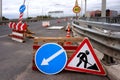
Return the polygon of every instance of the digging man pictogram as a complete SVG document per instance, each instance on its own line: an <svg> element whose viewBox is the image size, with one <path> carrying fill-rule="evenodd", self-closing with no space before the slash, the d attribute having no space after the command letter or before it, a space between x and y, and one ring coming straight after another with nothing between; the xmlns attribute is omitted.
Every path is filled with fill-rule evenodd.
<svg viewBox="0 0 120 80"><path fill-rule="evenodd" d="M99 70L96 64L94 62L93 66L92 64L88 62L88 57L86 56L90 54L88 50L84 51L86 52L80 52L77 56L79 59L79 61L77 65L75 66L78 67L80 66L83 61L84 65L84 68L96 70ZM87 67L87 65L88 64L91 66Z"/></svg>
<svg viewBox="0 0 120 80"><path fill-rule="evenodd" d="M77 65L75 66L79 67L83 61L84 65L84 68L88 67L87 66L88 61L87 56L88 54L89 56L89 51L87 49L84 54L84 52L81 52L76 56L79 57L79 61Z"/></svg>

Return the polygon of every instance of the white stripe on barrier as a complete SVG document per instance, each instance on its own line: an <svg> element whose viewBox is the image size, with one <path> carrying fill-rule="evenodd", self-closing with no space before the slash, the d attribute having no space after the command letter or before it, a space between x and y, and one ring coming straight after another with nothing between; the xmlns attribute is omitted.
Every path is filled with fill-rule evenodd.
<svg viewBox="0 0 120 80"><path fill-rule="evenodd" d="M22 24L20 28L21 31L23 31L24 24Z"/></svg>
<svg viewBox="0 0 120 80"><path fill-rule="evenodd" d="M18 27L19 23L17 23L15 30L18 30Z"/></svg>
<svg viewBox="0 0 120 80"><path fill-rule="evenodd" d="M21 33L16 32L12 32L12 35L14 35L18 36L23 37L23 34Z"/></svg>
<svg viewBox="0 0 120 80"><path fill-rule="evenodd" d="M18 28L21 23L21 21L19 21L16 26L16 29L14 30L18 30Z"/></svg>
<svg viewBox="0 0 120 80"><path fill-rule="evenodd" d="M12 29L14 29L15 23L13 21L12 25Z"/></svg>
<svg viewBox="0 0 120 80"><path fill-rule="evenodd" d="M16 38L12 37L12 41L13 40L20 42L24 42L22 41L24 40Z"/></svg>
<svg viewBox="0 0 120 80"><path fill-rule="evenodd" d="M43 21L42 24L43 28L44 27L50 26L50 22L48 21Z"/></svg>

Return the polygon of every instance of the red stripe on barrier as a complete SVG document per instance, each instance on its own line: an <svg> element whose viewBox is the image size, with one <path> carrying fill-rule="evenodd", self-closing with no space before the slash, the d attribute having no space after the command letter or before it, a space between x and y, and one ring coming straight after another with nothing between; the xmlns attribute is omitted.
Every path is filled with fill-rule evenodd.
<svg viewBox="0 0 120 80"><path fill-rule="evenodd" d="M18 36L12 34L11 36L14 38L20 39L23 40L25 38Z"/></svg>
<svg viewBox="0 0 120 80"><path fill-rule="evenodd" d="M18 27L22 25L22 22L21 21L17 23L15 30L19 30L20 27Z"/></svg>
<svg viewBox="0 0 120 80"><path fill-rule="evenodd" d="M33 49L37 49L36 50L41 46L37 45L33 45Z"/></svg>
<svg viewBox="0 0 120 80"><path fill-rule="evenodd" d="M15 22L13 28L14 29L15 29L17 24Z"/></svg>
<svg viewBox="0 0 120 80"><path fill-rule="evenodd" d="M22 23L19 23L18 28L19 31L21 31L21 27Z"/></svg>
<svg viewBox="0 0 120 80"><path fill-rule="evenodd" d="M24 23L23 30L24 31L28 30L27 29L27 23Z"/></svg>
<svg viewBox="0 0 120 80"><path fill-rule="evenodd" d="M24 31L12 30L13 32L24 33Z"/></svg>
<svg viewBox="0 0 120 80"><path fill-rule="evenodd" d="M20 27L20 31L25 31L23 30L24 24L24 22Z"/></svg>
<svg viewBox="0 0 120 80"><path fill-rule="evenodd" d="M32 70L38 71L36 70L38 70L35 64L35 62L33 58L32 60Z"/></svg>
<svg viewBox="0 0 120 80"><path fill-rule="evenodd" d="M32 66L32 70L37 71L38 70L36 66Z"/></svg>
<svg viewBox="0 0 120 80"><path fill-rule="evenodd" d="M62 47L66 50L75 50L79 47L77 46L64 46Z"/></svg>
<svg viewBox="0 0 120 80"><path fill-rule="evenodd" d="M8 26L10 27L8 28L12 28L12 26L13 22L9 22Z"/></svg>
<svg viewBox="0 0 120 80"><path fill-rule="evenodd" d="M25 23L24 22L21 26L21 31L26 31L27 27L27 24Z"/></svg>
<svg viewBox="0 0 120 80"><path fill-rule="evenodd" d="M14 29L16 25L15 21L14 23L13 21L12 28L13 29Z"/></svg>
<svg viewBox="0 0 120 80"><path fill-rule="evenodd" d="M64 46L62 47L66 50L75 50L79 47L77 46ZM36 50L41 46L37 45L33 45L33 49L37 49Z"/></svg>

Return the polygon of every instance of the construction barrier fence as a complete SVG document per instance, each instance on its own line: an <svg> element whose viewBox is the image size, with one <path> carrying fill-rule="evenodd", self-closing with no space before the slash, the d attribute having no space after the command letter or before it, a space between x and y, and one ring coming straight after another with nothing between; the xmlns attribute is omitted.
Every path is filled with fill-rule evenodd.
<svg viewBox="0 0 120 80"><path fill-rule="evenodd" d="M60 45L66 50L68 58L70 58L70 57L78 47L78 43L82 41L84 39L81 37L72 37L68 38L64 37L35 37L34 40L33 48L33 52L32 65L32 70L36 70L34 71L38 70L35 64L35 56L36 52L38 49L38 47L39 49L41 45L45 43L53 42L59 44ZM63 44L68 41L68 42L77 43L75 44L67 45Z"/></svg>

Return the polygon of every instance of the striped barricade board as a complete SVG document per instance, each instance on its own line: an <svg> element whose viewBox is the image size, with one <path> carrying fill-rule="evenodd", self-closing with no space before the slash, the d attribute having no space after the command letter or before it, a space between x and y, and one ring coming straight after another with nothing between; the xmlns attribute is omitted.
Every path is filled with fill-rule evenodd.
<svg viewBox="0 0 120 80"><path fill-rule="evenodd" d="M16 23L14 22L9 22L8 27L9 25L9 28L19 31L26 31L27 25L28 24L20 22Z"/></svg>
<svg viewBox="0 0 120 80"><path fill-rule="evenodd" d="M25 37L25 33L27 29L27 24L26 23L22 23L21 21L17 23L13 22L9 22L8 26L9 26L10 29L12 29L12 34L9 35L12 39L13 40L20 42L24 42L25 40L24 41Z"/></svg>
<svg viewBox="0 0 120 80"><path fill-rule="evenodd" d="M48 21L43 21L42 24L43 27L47 27L50 26L50 22Z"/></svg>
<svg viewBox="0 0 120 80"><path fill-rule="evenodd" d="M12 40L14 40L20 42L24 42L24 31L22 31L12 30L12 32L11 36Z"/></svg>

